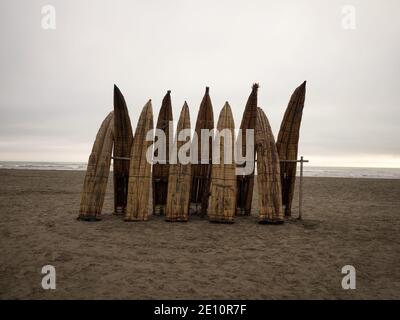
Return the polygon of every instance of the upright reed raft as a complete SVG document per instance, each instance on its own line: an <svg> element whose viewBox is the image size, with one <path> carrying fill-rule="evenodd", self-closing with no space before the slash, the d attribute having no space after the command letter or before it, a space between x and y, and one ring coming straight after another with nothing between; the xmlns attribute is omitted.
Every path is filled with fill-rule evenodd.
<svg viewBox="0 0 400 320"><path fill-rule="evenodd" d="M203 216L207 214L207 209L210 187L211 167L214 121L212 102L209 93L209 87L207 87L203 98L201 102L195 128L195 135L193 139L193 146L197 141L197 153L193 152L193 155L197 162L193 162L191 170L192 170L192 182L190 200L192 213L199 213ZM208 129L210 134L202 137L202 129Z"/></svg>
<svg viewBox="0 0 400 320"><path fill-rule="evenodd" d="M94 221L98 220L102 210L107 184L110 169L111 157L113 145L114 113L111 111L102 123L97 135L90 154L81 197L80 208L78 219L88 221Z"/></svg>
<svg viewBox="0 0 400 320"><path fill-rule="evenodd" d="M148 219L151 176L151 159L147 159L146 155L148 148L153 145L151 139L147 140L146 137L149 131L153 129L153 116L151 100L149 100L143 109L140 115L135 133L131 150L131 156L129 176L127 211L125 217L125 221L144 221Z"/></svg>
<svg viewBox="0 0 400 320"><path fill-rule="evenodd" d="M133 137L131 123L126 103L124 97L118 87L114 84L114 159L113 163L114 201L114 212L117 214L125 214L126 211L130 161L129 160Z"/></svg>
<svg viewBox="0 0 400 320"><path fill-rule="evenodd" d="M186 163L182 163L182 157L174 160L174 163L170 165L166 211L166 221L175 222L184 222L188 221L189 212L189 202L191 182L191 168L190 157ZM185 102L180 114L174 146L174 151L187 150L190 152L190 147L191 143L190 138L190 118L188 104ZM179 137L179 134L184 135L183 129L188 129L188 134L185 141L183 136Z"/></svg>
<svg viewBox="0 0 400 320"><path fill-rule="evenodd" d="M294 92L291 97L282 121L277 141L277 148L280 160L297 160L298 150L299 134L306 91L306 82L303 82ZM293 162L281 162L282 199L285 210L285 215L290 217L295 184L296 172L297 164Z"/></svg>
<svg viewBox="0 0 400 320"><path fill-rule="evenodd" d="M155 141L157 148L154 152L155 156L159 161L153 163L152 181L153 181L153 214L165 214L165 207L167 199L168 186L169 168L170 139L172 139L173 130L172 125L173 117L170 91L169 90L163 99L157 122L156 128L163 131L165 140L156 136Z"/></svg>
<svg viewBox="0 0 400 320"><path fill-rule="evenodd" d="M282 206L280 168L279 158L273 134L267 117L262 109L258 108L255 138L257 157L257 178L258 188L259 210L259 223L276 224L283 223L284 219Z"/></svg>
<svg viewBox="0 0 400 320"><path fill-rule="evenodd" d="M246 141L246 132L249 136L247 129L253 130L253 135L255 130L257 119L257 106L258 84L254 84L250 95L246 104L240 127L241 131L238 137L238 144L241 140L242 147L237 148L237 152L241 152L242 156L245 156L253 146L247 146ZM250 215L251 211L251 205L253 192L254 180L254 157L251 164L249 163L237 166L240 168L251 165L253 166L252 173L248 174L237 175L237 202L236 215ZM253 156L255 157L255 151Z"/></svg>
<svg viewBox="0 0 400 320"><path fill-rule="evenodd" d="M233 223L236 209L236 165L234 161L234 143L235 139L234 132L234 122L231 109L227 101L220 114L217 126L218 131L214 140L214 159L212 167L211 182L211 196L208 211L209 222ZM216 153L219 149L219 155Z"/></svg>

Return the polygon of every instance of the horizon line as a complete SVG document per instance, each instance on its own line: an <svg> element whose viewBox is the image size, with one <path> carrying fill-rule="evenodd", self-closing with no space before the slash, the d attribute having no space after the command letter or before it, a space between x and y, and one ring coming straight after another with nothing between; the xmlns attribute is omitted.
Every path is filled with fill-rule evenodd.
<svg viewBox="0 0 400 320"><path fill-rule="evenodd" d="M400 169L400 165L399 163L399 167L389 166L373 166L351 165L313 165L312 163L312 159L307 159L311 161L304 167L314 167L335 168L353 168L374 169ZM44 161L38 160L0 160L0 163L13 162L17 162L21 163L25 162L34 163L53 163L64 164L68 163L75 164L86 164L89 162L85 161L60 161L42 160Z"/></svg>

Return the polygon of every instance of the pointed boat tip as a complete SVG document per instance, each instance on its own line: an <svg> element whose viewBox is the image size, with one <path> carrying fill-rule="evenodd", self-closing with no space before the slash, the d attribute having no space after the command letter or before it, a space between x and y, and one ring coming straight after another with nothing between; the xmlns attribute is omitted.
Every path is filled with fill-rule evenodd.
<svg viewBox="0 0 400 320"><path fill-rule="evenodd" d="M152 114L153 111L152 106L151 100L150 98L143 108L143 111L146 112L150 112Z"/></svg>
<svg viewBox="0 0 400 320"><path fill-rule="evenodd" d="M116 84L114 84L113 97L114 95L114 109L117 108L122 108L125 103L125 101L124 97L122 93Z"/></svg>
<svg viewBox="0 0 400 320"><path fill-rule="evenodd" d="M186 101L185 101L182 108L181 112L185 113L189 113L189 107Z"/></svg>
<svg viewBox="0 0 400 320"><path fill-rule="evenodd" d="M114 85L114 93L121 93L121 92L117 85L115 83Z"/></svg>
<svg viewBox="0 0 400 320"><path fill-rule="evenodd" d="M150 98L145 105L144 108L144 109L148 108L152 108L152 101Z"/></svg>
<svg viewBox="0 0 400 320"><path fill-rule="evenodd" d="M303 88L307 86L306 85L307 81L306 80L301 84L301 88L302 86Z"/></svg>
<svg viewBox="0 0 400 320"><path fill-rule="evenodd" d="M228 101L226 101L223 107L221 112L225 111L226 112L230 112L231 114L232 110L231 112L231 107Z"/></svg>
<svg viewBox="0 0 400 320"><path fill-rule="evenodd" d="M257 107L257 113L258 113L266 117L266 115L264 111L261 107Z"/></svg>
<svg viewBox="0 0 400 320"><path fill-rule="evenodd" d="M167 95L170 95L171 94L171 90L167 90Z"/></svg>
<svg viewBox="0 0 400 320"><path fill-rule="evenodd" d="M208 94L209 94L209 91L210 87L208 86L206 86L205 93Z"/></svg>
<svg viewBox="0 0 400 320"><path fill-rule="evenodd" d="M259 86L259 84L258 83L254 83L252 86L252 90L258 90Z"/></svg>

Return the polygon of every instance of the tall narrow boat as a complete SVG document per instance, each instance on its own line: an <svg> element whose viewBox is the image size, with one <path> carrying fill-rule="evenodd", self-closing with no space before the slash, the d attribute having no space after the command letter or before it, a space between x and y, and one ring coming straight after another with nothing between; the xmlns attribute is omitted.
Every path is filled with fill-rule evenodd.
<svg viewBox="0 0 400 320"><path fill-rule="evenodd" d="M193 146L197 146L197 153L194 148L193 153L194 158L197 162L193 161L192 168L192 182L190 200L192 212L203 216L206 215L209 196L211 171L212 146L214 123L213 108L209 93L209 87L206 87L205 94L200 105L195 128L195 134L193 140ZM203 131L203 137L202 134L202 129L207 129Z"/></svg>
<svg viewBox="0 0 400 320"><path fill-rule="evenodd" d="M253 84L252 90L245 107L240 127L241 131L239 134L237 142L242 144L237 147L237 152L241 152L243 157L250 152L254 152L254 156L250 161L240 165L238 165L238 169L243 171L243 173L237 175L237 202L236 215L250 215L251 209L253 191L254 181L254 169L255 154L254 145L247 145L246 140L246 135L251 136L251 132L254 138L255 129L257 120L257 106L258 84ZM254 168L249 172L243 168L245 166Z"/></svg>
<svg viewBox="0 0 400 320"><path fill-rule="evenodd" d="M187 155L187 151L190 151L190 147L191 143L190 138L190 118L188 104L185 102L180 114L174 145L174 152L178 157L171 158L169 172L168 189L166 209L166 221L173 222L184 222L188 221L189 213L189 203L191 180L191 172L190 153L188 161L183 162L181 155Z"/></svg>
<svg viewBox="0 0 400 320"><path fill-rule="evenodd" d="M80 208L78 219L88 221L97 221L102 210L110 168L113 143L114 113L111 111L102 123L97 135L90 154L81 197Z"/></svg>
<svg viewBox="0 0 400 320"><path fill-rule="evenodd" d="M234 145L235 141L234 122L231 109L227 101L220 114L217 126L218 131L215 136L214 143L214 149L211 182L211 196L208 211L209 222L233 223L236 209L236 165L234 161Z"/></svg>
<svg viewBox="0 0 400 320"><path fill-rule="evenodd" d="M131 157L129 174L128 195L127 211L125 217L125 221L143 221L148 220L150 194L151 172L151 163L152 159L147 159L147 155L152 154L152 152L148 152L149 147L152 147L152 139L147 139L148 132L153 129L153 115L151 101L150 99L144 107L140 115L135 133L131 150Z"/></svg>
<svg viewBox="0 0 400 320"><path fill-rule="evenodd" d="M126 103L124 97L118 87L114 84L114 141L113 164L114 199L114 212L117 214L125 214L126 212L129 172L130 155L133 138L131 123Z"/></svg>
<svg viewBox="0 0 400 320"><path fill-rule="evenodd" d="M297 160L298 152L298 147L300 128L305 99L306 89L306 81L304 81L294 92L291 97L282 121L277 141L277 148L280 160ZM294 191L297 165L295 162L281 162L281 169L282 199L286 217L290 216Z"/></svg>
<svg viewBox="0 0 400 320"><path fill-rule="evenodd" d="M279 158L273 134L267 117L262 109L258 108L256 129L255 136L257 159L257 180L258 188L259 210L259 223L272 224L278 224L283 223L284 219L283 215L281 191L280 170L280 165Z"/></svg>
<svg viewBox="0 0 400 320"><path fill-rule="evenodd" d="M157 156L158 162L153 162L153 170L152 174L153 186L153 214L165 214L165 207L167 199L168 186L169 166L170 138L172 140L172 125L173 117L170 91L169 90L163 99L157 122L156 129L163 131L165 135L158 137L156 135L155 141L155 145L158 145L158 149L154 151L156 158ZM160 139L164 136L164 140Z"/></svg>

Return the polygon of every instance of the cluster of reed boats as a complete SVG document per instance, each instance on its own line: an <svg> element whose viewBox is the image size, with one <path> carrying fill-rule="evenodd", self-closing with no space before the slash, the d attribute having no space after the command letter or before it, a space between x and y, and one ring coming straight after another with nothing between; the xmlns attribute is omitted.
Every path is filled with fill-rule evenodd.
<svg viewBox="0 0 400 320"><path fill-rule="evenodd" d="M164 215L167 222L187 222L192 214L207 217L210 222L233 223L237 215L250 215L252 203L255 172L257 168L257 175L259 210L258 217L259 223L272 224L284 223L285 216L290 216L294 191L296 172L296 162L297 158L300 127L305 98L306 82L303 82L292 94L283 118L276 142L267 117L258 103L258 84L254 84L245 107L237 140L232 144L226 139L220 139L212 135L202 136L202 130L208 129L212 132L228 132L234 137L235 126L230 105L226 102L220 113L216 127L214 121L213 109L208 86L201 102L194 132L199 140L197 149L190 148L194 142L190 136L180 137L180 133L191 128L189 108L185 101L181 111L175 136L172 129L173 117L170 90L163 99L155 129L151 99L146 103L141 112L135 132L133 132L126 102L118 87L114 86L114 109L104 120L97 134L89 159L80 204L79 220L90 221L100 220L112 159L113 165L114 213L122 215L125 221L146 221L151 214ZM250 172L240 171L247 164L225 161L227 154L234 158L235 144L239 141L242 154L251 154ZM149 161L148 150L152 150L158 137L148 138L152 129L162 130L164 134L163 150L154 150L152 155L158 161ZM194 150L201 161L171 161L171 149L188 154ZM254 130L254 144L249 145L245 130ZM215 150L219 161L213 161L212 156L203 157L205 146L211 156Z"/></svg>

